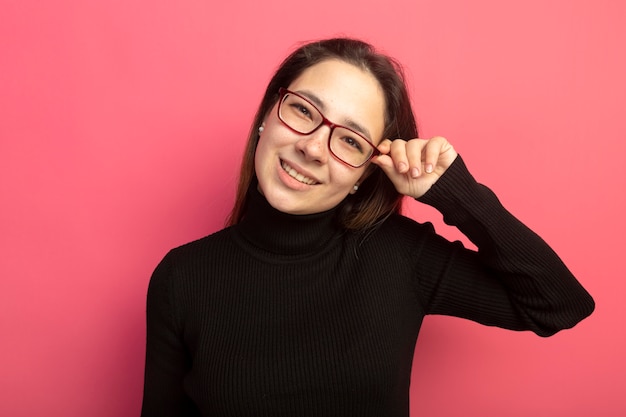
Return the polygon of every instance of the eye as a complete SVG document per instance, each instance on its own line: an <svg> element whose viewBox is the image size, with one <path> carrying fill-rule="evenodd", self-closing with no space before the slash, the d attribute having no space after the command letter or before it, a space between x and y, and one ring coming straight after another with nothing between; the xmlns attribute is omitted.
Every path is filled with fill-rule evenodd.
<svg viewBox="0 0 626 417"><path fill-rule="evenodd" d="M307 102L303 100L296 96L289 96L286 102L293 113L299 117L303 117L307 119L312 120L315 116L314 117L315 112Z"/></svg>
<svg viewBox="0 0 626 417"><path fill-rule="evenodd" d="M309 118L312 118L310 110L304 105L300 103L293 103L292 106L297 112Z"/></svg>
<svg viewBox="0 0 626 417"><path fill-rule="evenodd" d="M363 148L359 140L353 137L348 136L344 136L340 139L344 142L351 147L352 147L362 153L363 149Z"/></svg>

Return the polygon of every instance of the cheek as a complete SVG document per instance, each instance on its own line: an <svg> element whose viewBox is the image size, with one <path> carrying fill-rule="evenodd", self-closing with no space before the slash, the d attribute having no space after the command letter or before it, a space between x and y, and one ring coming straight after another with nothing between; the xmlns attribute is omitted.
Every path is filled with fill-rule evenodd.
<svg viewBox="0 0 626 417"><path fill-rule="evenodd" d="M330 169L331 177L336 187L349 191L351 191L353 187L359 180L362 176L366 169L364 168L355 169L344 165L340 162L333 160L334 164Z"/></svg>
<svg viewBox="0 0 626 417"><path fill-rule="evenodd" d="M257 145L257 152L259 147L263 147L265 149L272 149L274 150L288 145L294 142L294 134L289 130L275 117L269 117L263 121L263 130L259 137Z"/></svg>
<svg viewBox="0 0 626 417"><path fill-rule="evenodd" d="M262 123L264 128L258 139L256 148L255 153L255 161L260 162L274 149L280 146L279 141L276 140L279 136L276 131L276 127L271 119Z"/></svg>
<svg viewBox="0 0 626 417"><path fill-rule="evenodd" d="M260 179L263 174L263 172L267 170L267 164L269 160L269 153L267 145L265 141L261 138L258 143L255 151L254 160L254 166L256 175Z"/></svg>

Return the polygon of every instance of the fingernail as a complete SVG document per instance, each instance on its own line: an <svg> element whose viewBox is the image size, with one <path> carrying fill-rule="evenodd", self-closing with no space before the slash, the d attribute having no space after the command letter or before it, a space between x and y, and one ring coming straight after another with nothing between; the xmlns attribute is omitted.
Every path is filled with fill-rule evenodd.
<svg viewBox="0 0 626 417"><path fill-rule="evenodd" d="M433 169L433 165L431 164L427 164L425 167L426 174L427 173L432 173Z"/></svg>
<svg viewBox="0 0 626 417"><path fill-rule="evenodd" d="M407 165L404 163L402 162L398 164L398 170L401 172L405 172L407 169Z"/></svg>
<svg viewBox="0 0 626 417"><path fill-rule="evenodd" d="M413 178L417 178L419 175L419 170L417 168L413 168L411 171L411 175Z"/></svg>

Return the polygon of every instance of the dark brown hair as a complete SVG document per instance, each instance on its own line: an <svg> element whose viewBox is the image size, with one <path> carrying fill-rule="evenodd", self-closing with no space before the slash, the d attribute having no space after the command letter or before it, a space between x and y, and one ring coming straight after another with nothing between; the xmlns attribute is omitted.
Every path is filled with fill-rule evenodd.
<svg viewBox="0 0 626 417"><path fill-rule="evenodd" d="M243 158L235 204L227 221L227 225L234 225L244 218L247 208L247 192L250 186L255 180L255 170L254 163L257 144L259 140L258 128L279 98L279 88L286 88L308 68L327 59L338 59L356 66L372 74L379 82L385 97L386 112L383 138L393 139L398 138L410 139L418 137L417 128L406 87L402 67L393 59L378 52L369 44L359 40L344 38L335 38L308 43L297 49L283 61L269 83L250 129L247 144ZM342 203L338 214L340 224L348 230L366 230L379 223L391 214L400 210L402 197L381 169L370 163L367 177L360 185L357 193L349 194Z"/></svg>

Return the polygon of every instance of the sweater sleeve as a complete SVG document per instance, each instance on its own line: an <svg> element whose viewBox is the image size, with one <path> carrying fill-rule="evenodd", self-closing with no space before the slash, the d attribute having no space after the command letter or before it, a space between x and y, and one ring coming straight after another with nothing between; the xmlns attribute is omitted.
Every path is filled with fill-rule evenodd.
<svg viewBox="0 0 626 417"><path fill-rule="evenodd" d="M424 245L422 255L433 261L431 265L435 278L421 282L428 314L444 314L466 318L485 324L516 330L531 330L541 336L549 336L563 329L571 328L594 310L594 301L556 254L542 239L513 216L504 208L491 190L475 181L459 156L445 173L419 201L433 206L442 213L445 223L456 227L477 246L478 252L466 249L458 242L452 244L439 236L432 233Z"/></svg>
<svg viewBox="0 0 626 417"><path fill-rule="evenodd" d="M191 362L183 341L181 328L175 319L175 305L171 288L172 270L170 263L170 256L166 256L156 268L150 280L147 297L147 334L144 390L141 417L161 417L193 416L198 415L193 404L184 391L183 386L184 376L190 370Z"/></svg>

